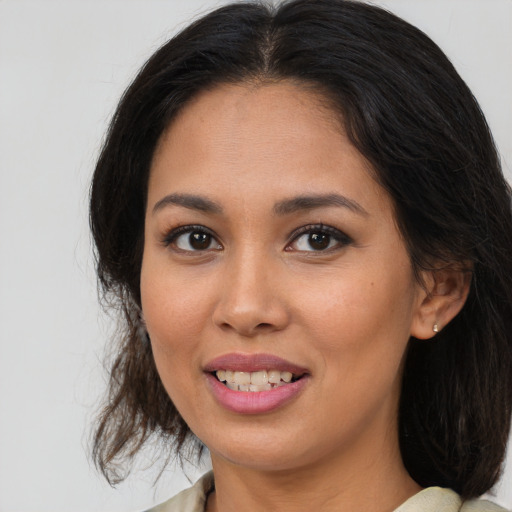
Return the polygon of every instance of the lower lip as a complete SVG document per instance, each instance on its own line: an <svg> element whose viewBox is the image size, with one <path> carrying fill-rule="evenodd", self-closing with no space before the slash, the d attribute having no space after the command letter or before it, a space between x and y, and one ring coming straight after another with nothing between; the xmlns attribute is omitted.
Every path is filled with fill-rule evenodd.
<svg viewBox="0 0 512 512"><path fill-rule="evenodd" d="M234 391L230 389L211 374L206 374L208 384L218 402L225 408L230 411L242 414L260 414L273 411L285 405L300 393L308 381L308 376L304 376L298 380L272 389L267 391L253 392Z"/></svg>

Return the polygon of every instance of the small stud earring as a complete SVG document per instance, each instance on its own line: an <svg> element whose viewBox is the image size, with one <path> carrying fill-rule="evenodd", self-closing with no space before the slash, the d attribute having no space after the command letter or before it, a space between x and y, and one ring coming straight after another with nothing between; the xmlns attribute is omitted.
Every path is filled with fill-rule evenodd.
<svg viewBox="0 0 512 512"><path fill-rule="evenodd" d="M437 321L433 326L433 331L434 333L438 333L439 331L439 327Z"/></svg>

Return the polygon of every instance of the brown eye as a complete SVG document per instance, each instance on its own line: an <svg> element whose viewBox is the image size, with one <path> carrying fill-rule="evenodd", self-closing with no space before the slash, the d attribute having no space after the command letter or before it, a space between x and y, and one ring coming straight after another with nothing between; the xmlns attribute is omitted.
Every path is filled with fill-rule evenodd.
<svg viewBox="0 0 512 512"><path fill-rule="evenodd" d="M209 234L202 232L194 232L190 233L188 242L193 249L198 250L205 250L209 248L211 244L213 238Z"/></svg>
<svg viewBox="0 0 512 512"><path fill-rule="evenodd" d="M321 233L311 233L308 238L307 242L312 249L317 250L322 250L328 248L331 240L331 236L327 234Z"/></svg>
<svg viewBox="0 0 512 512"><path fill-rule="evenodd" d="M164 241L166 246L173 246L181 251L194 252L212 250L219 250L223 248L213 235L204 229L185 226L187 227L181 227L177 230L170 233L170 235L166 237Z"/></svg>
<svg viewBox="0 0 512 512"><path fill-rule="evenodd" d="M330 226L318 225L309 225L300 229L298 234L296 234L291 244L289 245L287 250L293 250L303 252L319 252L340 249L353 243L351 238L339 230Z"/></svg>
<svg viewBox="0 0 512 512"><path fill-rule="evenodd" d="M293 245L296 250L305 252L318 251L323 251L331 248L341 243L331 234L322 232L310 232L308 233L304 233L295 240Z"/></svg>

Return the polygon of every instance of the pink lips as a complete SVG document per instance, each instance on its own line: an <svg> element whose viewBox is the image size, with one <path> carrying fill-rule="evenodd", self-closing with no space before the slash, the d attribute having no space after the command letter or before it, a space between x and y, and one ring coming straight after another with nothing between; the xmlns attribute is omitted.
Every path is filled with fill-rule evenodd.
<svg viewBox="0 0 512 512"><path fill-rule="evenodd" d="M309 379L307 370L276 356L268 354L235 354L222 355L209 362L204 368L208 384L217 401L225 408L233 412L244 414L258 414L270 412L284 405L297 396L307 383ZM231 390L219 381L212 373L218 370L226 370L252 372L264 369L271 370L287 371L302 377L294 382L265 391L257 392L245 392Z"/></svg>

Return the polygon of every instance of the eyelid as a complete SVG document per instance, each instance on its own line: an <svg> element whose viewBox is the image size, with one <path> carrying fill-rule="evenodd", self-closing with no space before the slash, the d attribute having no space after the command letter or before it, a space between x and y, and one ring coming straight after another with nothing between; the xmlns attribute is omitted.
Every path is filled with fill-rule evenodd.
<svg viewBox="0 0 512 512"><path fill-rule="evenodd" d="M289 236L290 241L284 250L291 251L290 246L295 242L303 235L317 233L323 233L332 237L339 242L338 246L323 250L299 251L300 252L325 253L337 250L353 243L352 238L342 231L331 226L320 223L318 224L309 224L301 227L293 231Z"/></svg>
<svg viewBox="0 0 512 512"><path fill-rule="evenodd" d="M311 251L296 250L301 252L324 253L338 250L343 247L352 244L353 240L347 234L340 230L331 226L320 223L316 224L309 224L296 229L287 237L290 241L285 248L285 251L295 250L291 246L302 236L306 234L322 233L330 236L338 242L337 246L317 251L313 249ZM188 233L197 232L204 233L212 237L219 246L212 250L219 250L223 248L218 236L210 229L203 225L190 224L192 225L183 225L167 230L162 239L162 243L166 248L173 244L180 236ZM187 250L174 247L174 250L185 253L204 253L213 249L195 250Z"/></svg>
<svg viewBox="0 0 512 512"><path fill-rule="evenodd" d="M194 232L199 232L204 233L212 237L216 241L218 245L222 247L222 245L217 236L212 230L202 225L183 225L167 230L162 238L162 244L166 247L168 247L174 243L179 236L189 233ZM206 249L203 251L189 251L176 247L173 249L184 253L189 252L205 252L212 249Z"/></svg>

